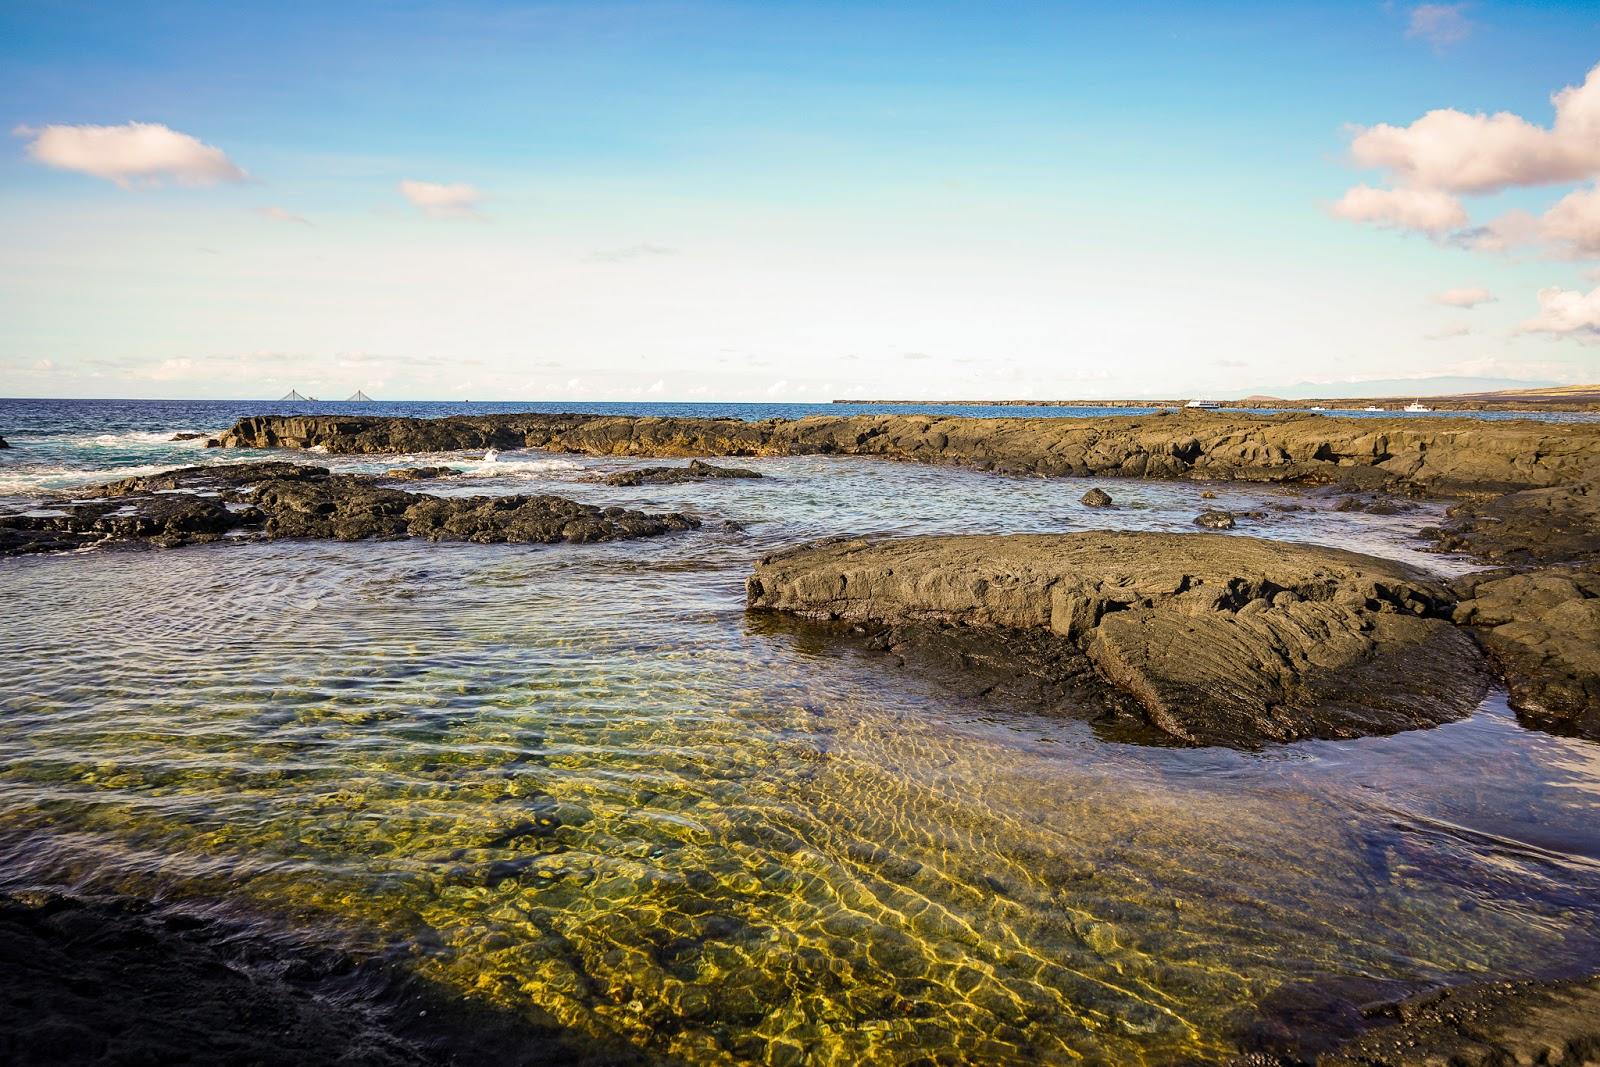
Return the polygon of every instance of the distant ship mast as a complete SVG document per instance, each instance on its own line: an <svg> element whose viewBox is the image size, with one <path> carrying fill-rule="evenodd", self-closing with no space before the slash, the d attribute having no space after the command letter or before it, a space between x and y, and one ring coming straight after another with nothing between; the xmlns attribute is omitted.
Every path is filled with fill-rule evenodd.
<svg viewBox="0 0 1600 1067"><path fill-rule="evenodd" d="M347 402L372 402L372 398L362 391L358 389L355 394L348 398Z"/></svg>

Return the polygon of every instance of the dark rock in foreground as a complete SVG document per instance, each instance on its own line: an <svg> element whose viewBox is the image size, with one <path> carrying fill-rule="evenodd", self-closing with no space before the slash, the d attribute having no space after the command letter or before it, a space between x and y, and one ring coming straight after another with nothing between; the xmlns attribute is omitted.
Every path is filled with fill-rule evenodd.
<svg viewBox="0 0 1600 1067"><path fill-rule="evenodd" d="M606 484L616 486L637 486L645 484L668 484L719 479L753 479L763 477L759 472L744 468L719 467L699 460L692 460L686 467L661 466L642 468L615 473L604 479Z"/></svg>
<svg viewBox="0 0 1600 1067"><path fill-rule="evenodd" d="M749 608L896 627L968 627L1025 639L1030 662L1046 654L1067 674L1085 671L1136 699L1150 725L1184 742L1251 747L1268 741L1364 736L1435 725L1467 715L1481 699L1488 683L1482 655L1468 636L1449 621L1450 594L1407 567L1372 557L1320 547L1211 534L1097 533L915 538L877 542L855 540L814 545L766 557L746 584Z"/></svg>
<svg viewBox="0 0 1600 1067"><path fill-rule="evenodd" d="M226 911L131 900L88 901L32 888L0 892L0 1061L10 1067L71 1064L127 1065L220 1064L272 1067L337 1064L347 1067L421 1067L491 1063L512 1067L638 1067L655 1061L641 1052L600 1042L449 989L418 975L403 954L361 955L317 943L254 917L226 918Z"/></svg>
<svg viewBox="0 0 1600 1067"><path fill-rule="evenodd" d="M212 541L228 536L268 538L394 539L408 537L493 543L580 543L643 537L699 527L697 519L677 513L647 514L618 507L601 508L553 496L439 497L384 487L373 477L333 473L318 466L265 462L188 468L116 482L91 491L88 499L54 508L42 514L0 516L0 555L63 550L107 542L136 541L167 547Z"/></svg>

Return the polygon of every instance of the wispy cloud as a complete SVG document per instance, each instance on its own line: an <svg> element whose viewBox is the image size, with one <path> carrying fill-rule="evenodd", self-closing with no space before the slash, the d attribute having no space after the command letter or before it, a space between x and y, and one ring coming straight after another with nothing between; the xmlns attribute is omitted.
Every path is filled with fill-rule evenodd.
<svg viewBox="0 0 1600 1067"><path fill-rule="evenodd" d="M275 221L299 225L310 226L310 221L304 217L279 206L267 206L257 209L257 213L266 218Z"/></svg>
<svg viewBox="0 0 1600 1067"><path fill-rule="evenodd" d="M1433 295L1433 301L1448 306L1469 309L1482 304L1494 302L1496 299L1490 291L1480 286L1450 288Z"/></svg>
<svg viewBox="0 0 1600 1067"><path fill-rule="evenodd" d="M44 165L98 177L127 188L137 185L160 185L164 180L192 186L206 186L247 180L249 175L220 149L159 123L132 122L119 126L81 125L51 125L38 129L18 125L12 133L30 139L26 149L31 158Z"/></svg>
<svg viewBox="0 0 1600 1067"><path fill-rule="evenodd" d="M1424 335L1424 339L1433 341L1457 338L1469 335L1472 331L1470 327L1463 324L1441 327Z"/></svg>
<svg viewBox="0 0 1600 1067"><path fill-rule="evenodd" d="M602 262L615 262L672 256L677 254L677 250L669 247L661 246L646 242L636 244L616 249L596 251L589 256L591 260Z"/></svg>
<svg viewBox="0 0 1600 1067"><path fill-rule="evenodd" d="M424 213L437 218L478 218L482 195L476 187L465 183L445 184L408 179L400 181L398 188L402 196Z"/></svg>
<svg viewBox="0 0 1600 1067"><path fill-rule="evenodd" d="M1429 3L1410 9L1406 37L1423 40L1438 49L1461 42L1470 35L1473 25L1465 14L1470 5L1466 3L1442 4Z"/></svg>

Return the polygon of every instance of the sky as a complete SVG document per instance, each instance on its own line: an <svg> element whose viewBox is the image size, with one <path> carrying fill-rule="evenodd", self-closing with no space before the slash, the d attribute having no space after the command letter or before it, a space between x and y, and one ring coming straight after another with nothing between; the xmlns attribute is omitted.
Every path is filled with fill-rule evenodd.
<svg viewBox="0 0 1600 1067"><path fill-rule="evenodd" d="M1296 383L1449 376L1574 383L1600 379L1600 3L1076 3L672 2L106 3L6 0L0 25L0 396L267 398L297 390L334 400L361 389L379 399L824 401L837 398L1054 399L1238 395Z"/></svg>

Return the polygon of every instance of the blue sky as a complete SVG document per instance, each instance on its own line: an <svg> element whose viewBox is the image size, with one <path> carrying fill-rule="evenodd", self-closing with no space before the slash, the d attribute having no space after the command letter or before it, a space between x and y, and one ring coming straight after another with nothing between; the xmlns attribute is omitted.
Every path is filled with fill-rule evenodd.
<svg viewBox="0 0 1600 1067"><path fill-rule="evenodd" d="M1425 201L1471 221L1431 222L1386 198L1417 181L1352 159L1354 127L1411 124L1433 109L1511 114L1550 127L1553 95L1600 65L1600 9L1591 3L1524 5L1208 5L688 3L89 4L11 2L0 9L0 117L13 129L0 165L0 395L267 396L285 392L480 399L826 399L836 396L1068 397L1224 393L1298 382L1454 374L1560 381L1600 381L1600 299L1585 215L1563 229L1543 213L1592 187L1600 164L1480 190L1433 172ZM142 171L118 183L113 162L83 163L82 129L151 123L225 158L226 172ZM1477 151L1516 171L1487 128L1462 132L1463 173ZM1360 183L1384 191L1376 208L1334 209ZM1493 300L1443 305L1439 293L1478 291Z"/></svg>

